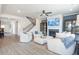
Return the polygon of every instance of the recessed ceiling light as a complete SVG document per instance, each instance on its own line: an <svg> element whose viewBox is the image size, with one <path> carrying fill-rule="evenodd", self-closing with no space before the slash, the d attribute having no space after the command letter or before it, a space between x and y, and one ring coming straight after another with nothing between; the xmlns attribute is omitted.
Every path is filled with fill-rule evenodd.
<svg viewBox="0 0 79 59"><path fill-rule="evenodd" d="M17 10L18 13L21 13L21 10Z"/></svg>

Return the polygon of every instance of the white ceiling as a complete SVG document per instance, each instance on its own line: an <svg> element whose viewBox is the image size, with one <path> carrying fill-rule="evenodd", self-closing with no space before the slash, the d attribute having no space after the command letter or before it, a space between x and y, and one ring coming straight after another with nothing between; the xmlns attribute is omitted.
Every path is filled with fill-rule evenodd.
<svg viewBox="0 0 79 59"><path fill-rule="evenodd" d="M35 17L40 16L40 15L42 11L42 10L46 10L47 12L50 11L52 12L52 15L57 14L67 14L78 13L79 11L79 5L78 4L74 5L76 4L3 4L5 5L0 5L2 7L0 8L2 13L15 15L20 16L31 16Z"/></svg>

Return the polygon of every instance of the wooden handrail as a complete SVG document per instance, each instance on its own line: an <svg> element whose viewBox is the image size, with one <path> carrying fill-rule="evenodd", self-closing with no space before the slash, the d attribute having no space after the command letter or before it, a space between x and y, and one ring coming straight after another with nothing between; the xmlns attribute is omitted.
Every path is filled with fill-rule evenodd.
<svg viewBox="0 0 79 59"><path fill-rule="evenodd" d="M28 18L30 22L34 25L36 24L36 19L26 16L27 20Z"/></svg>
<svg viewBox="0 0 79 59"><path fill-rule="evenodd" d="M29 24L29 25L22 29L24 30L28 28L30 28L28 27L32 25L33 24Z"/></svg>

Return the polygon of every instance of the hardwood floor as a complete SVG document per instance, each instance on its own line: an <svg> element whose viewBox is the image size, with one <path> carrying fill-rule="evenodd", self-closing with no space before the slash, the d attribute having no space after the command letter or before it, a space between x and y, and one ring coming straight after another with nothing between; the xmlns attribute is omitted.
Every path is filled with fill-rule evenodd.
<svg viewBox="0 0 79 59"><path fill-rule="evenodd" d="M10 36L6 36L2 38L0 38L0 47L8 46L9 45L19 42L19 37L14 35Z"/></svg>
<svg viewBox="0 0 79 59"><path fill-rule="evenodd" d="M56 53L51 53L53 52L48 51L44 45L40 45L33 42L25 43L23 43L19 42L19 37L14 35L12 36L8 36L0 39L0 55L52 55Z"/></svg>

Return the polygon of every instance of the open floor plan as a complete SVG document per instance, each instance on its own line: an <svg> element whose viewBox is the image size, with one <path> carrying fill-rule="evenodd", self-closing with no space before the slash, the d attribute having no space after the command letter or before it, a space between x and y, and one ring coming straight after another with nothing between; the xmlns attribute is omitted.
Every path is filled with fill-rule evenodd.
<svg viewBox="0 0 79 59"><path fill-rule="evenodd" d="M0 4L0 55L79 55L79 4Z"/></svg>

